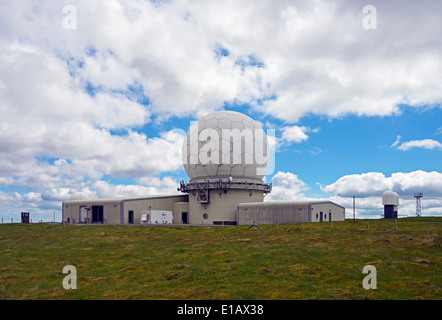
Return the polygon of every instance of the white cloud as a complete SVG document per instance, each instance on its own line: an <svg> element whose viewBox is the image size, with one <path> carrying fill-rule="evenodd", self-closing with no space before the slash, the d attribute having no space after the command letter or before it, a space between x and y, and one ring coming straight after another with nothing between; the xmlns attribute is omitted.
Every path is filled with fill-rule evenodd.
<svg viewBox="0 0 442 320"><path fill-rule="evenodd" d="M45 58L38 61L57 59L80 63L82 67L71 68L76 81L83 85L87 82L107 92L125 90L130 84L139 83L151 103L151 110L162 115L200 114L222 107L225 101L249 102L254 108L288 121L295 121L304 114L311 113L335 116L350 113L361 115L387 115L398 111L397 104L406 103L416 106L441 103L439 76L442 66L439 56L438 35L442 29L437 15L442 5L434 0L419 4L396 2L374 2L380 17L377 30L368 31L361 27L363 1L343 2L313 1L300 1L295 4L290 1L246 1L227 3L223 1L200 2L176 1L165 2L160 5L149 1L121 3L115 0L103 2L76 1L78 17L78 30L66 30L62 28L63 13L58 2L49 0L40 6L33 3L11 2L3 6L2 16L6 45L13 43L29 54L44 54ZM217 56L216 49L222 47L227 55ZM17 59L10 57L9 62L19 63ZM46 75L56 71L47 68ZM28 39L19 44L17 39Z"/></svg>
<svg viewBox="0 0 442 320"><path fill-rule="evenodd" d="M386 178L384 174L377 172L370 172L368 173L347 175L340 178L335 182L325 187L321 186L321 189L326 192L331 194L335 194L339 196L359 196L363 197L368 196L375 194L382 194L386 190L391 189L391 182Z"/></svg>
<svg viewBox="0 0 442 320"><path fill-rule="evenodd" d="M92 187L96 192L96 196L99 198L128 197L147 196L177 194L181 194L177 190L178 182L169 176L162 179L155 177L144 177L139 179L137 185L130 185L112 184L105 181L98 181L94 183Z"/></svg>
<svg viewBox="0 0 442 320"><path fill-rule="evenodd" d="M266 196L266 201L269 200L299 200L304 198L306 196L302 193L309 189L306 183L299 179L297 175L290 172L283 172L279 171L271 178L272 186L272 192Z"/></svg>
<svg viewBox="0 0 442 320"><path fill-rule="evenodd" d="M379 218L383 215L384 211L382 204L382 196L371 196L367 197L355 197L355 215L356 219L365 218ZM435 198L422 198L422 216L442 216L442 200ZM416 202L412 195L413 194L401 197L398 209L398 213L399 217L408 216L415 216L416 208ZM353 201L352 197L344 197L334 196L327 199L346 207L346 218L349 219L353 218Z"/></svg>
<svg viewBox="0 0 442 320"><path fill-rule="evenodd" d="M321 148L317 147L313 147L309 149L309 151L312 155L316 155L320 154L323 150Z"/></svg>
<svg viewBox="0 0 442 320"><path fill-rule="evenodd" d="M402 136L398 135L395 141L391 146L393 148L395 147L400 143L401 137Z"/></svg>
<svg viewBox="0 0 442 320"><path fill-rule="evenodd" d="M331 193L331 189L335 190L334 195L323 197L311 197L304 194L309 188L307 184L298 178L295 174L288 172L278 172L272 179L273 189L271 193L265 197L265 201L279 200L286 201L331 201L345 207L347 220L353 218L353 195L355 195L355 216L357 219L366 218L379 218L383 215L382 194L385 190L392 189L400 193L400 200L399 213L400 217L405 216L415 216L415 200L413 196L413 191L415 187L419 190L424 190L424 198L422 202L423 211L423 215L442 215L442 201L439 194L435 194L433 190L441 190L440 185L442 180L436 173L428 173L417 171L407 174L399 173L391 175L391 181L380 173L370 173L358 175L345 176L325 190L323 187L320 188ZM431 185L431 179L441 179L436 185ZM413 184L416 179L421 179L424 177L422 183L418 182ZM354 187L362 189L355 193ZM378 183L387 188L377 187ZM426 187L422 186L426 183Z"/></svg>
<svg viewBox="0 0 442 320"><path fill-rule="evenodd" d="M309 129L307 127L301 126L303 127L297 126L287 126L282 128L282 134L281 138L289 143L296 142L294 143L299 143L305 141L307 141L309 137L306 133Z"/></svg>
<svg viewBox="0 0 442 320"><path fill-rule="evenodd" d="M442 144L438 141L430 139L425 139L421 140L413 140L406 142L401 143L398 147L399 150L403 151L407 151L413 148L435 149L442 149Z"/></svg>
<svg viewBox="0 0 442 320"><path fill-rule="evenodd" d="M428 197L442 197L442 173L436 171L428 172L420 170L407 173L400 172L394 173L390 177L386 177L383 173L376 172L372 172L360 174L347 175L340 178L335 182L326 186L320 186L324 192L342 197L350 197L354 196L361 197L380 196L385 190L392 190L398 193L402 196L409 196L416 192L422 192Z"/></svg>

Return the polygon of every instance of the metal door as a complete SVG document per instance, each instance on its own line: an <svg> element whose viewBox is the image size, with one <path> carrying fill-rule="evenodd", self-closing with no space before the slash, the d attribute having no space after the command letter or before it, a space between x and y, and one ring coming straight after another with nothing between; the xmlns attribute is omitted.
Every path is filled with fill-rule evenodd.
<svg viewBox="0 0 442 320"><path fill-rule="evenodd" d="M81 223L86 223L87 215L87 210L85 206L81 206L80 208L80 212L79 221Z"/></svg>

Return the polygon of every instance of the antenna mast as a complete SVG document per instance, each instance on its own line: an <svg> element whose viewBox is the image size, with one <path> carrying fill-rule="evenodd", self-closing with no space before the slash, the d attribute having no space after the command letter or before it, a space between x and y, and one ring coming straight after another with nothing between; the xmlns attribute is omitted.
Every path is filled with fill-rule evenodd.
<svg viewBox="0 0 442 320"><path fill-rule="evenodd" d="M421 198L423 197L423 193L414 193L414 197L416 198L416 216L419 217L421 216Z"/></svg>

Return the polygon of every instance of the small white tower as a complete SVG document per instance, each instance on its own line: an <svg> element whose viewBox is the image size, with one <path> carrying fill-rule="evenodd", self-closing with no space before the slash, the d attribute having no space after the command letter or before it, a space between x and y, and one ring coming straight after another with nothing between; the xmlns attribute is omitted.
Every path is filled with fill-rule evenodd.
<svg viewBox="0 0 442 320"><path fill-rule="evenodd" d="M384 208L384 218L387 219L392 219L397 218L398 213L399 199L399 195L396 193L392 191L386 191L383 193L382 200Z"/></svg>

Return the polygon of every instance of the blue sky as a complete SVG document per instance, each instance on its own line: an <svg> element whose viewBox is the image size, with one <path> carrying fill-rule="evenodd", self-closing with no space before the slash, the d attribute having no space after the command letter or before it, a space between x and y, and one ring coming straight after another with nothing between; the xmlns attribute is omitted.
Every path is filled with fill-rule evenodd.
<svg viewBox="0 0 442 320"><path fill-rule="evenodd" d="M239 2L174 0L170 1L78 1L69 6L52 0L39 4L29 1L3 1L0 5L0 207L0 218L19 220L19 212L29 210L34 220L51 220L54 212L60 219L61 203L79 190L94 198L176 193L178 181L188 179L176 156L191 122L212 111L231 110L245 113L276 133L275 170L265 178L274 185L268 200L330 199L352 211L352 195L357 196L357 217L378 217L382 212L380 196L387 188L398 192L401 198L400 215L414 215L414 192L424 192L423 215L442 215L442 77L440 1L371 1L369 28L365 1L243 1Z"/></svg>
<svg viewBox="0 0 442 320"><path fill-rule="evenodd" d="M440 109L423 112L403 105L400 115L396 115L380 117L369 117L347 116L331 120L313 116L301 119L301 125L313 128L318 128L318 132L310 134L308 140L300 144L282 148L283 152L278 153L278 168L283 171L295 171L303 181L308 181L312 187L316 181L324 185L332 183L344 175L371 172L381 172L388 176L397 171L403 171L407 172L421 169L427 171L440 170L442 157L441 151L417 148L406 151L401 151L391 146L396 140L398 135L405 141L430 138L436 140L441 139L440 129L442 114Z"/></svg>

